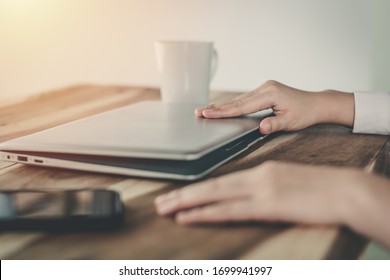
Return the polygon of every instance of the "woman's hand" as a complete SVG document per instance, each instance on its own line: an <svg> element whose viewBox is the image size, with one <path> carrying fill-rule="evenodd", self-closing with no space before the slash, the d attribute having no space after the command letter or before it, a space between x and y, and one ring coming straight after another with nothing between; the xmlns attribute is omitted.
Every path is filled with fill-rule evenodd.
<svg viewBox="0 0 390 280"><path fill-rule="evenodd" d="M209 180L186 187L158 197L155 201L158 213L162 215L176 214L177 223L185 224L211 222L260 220L312 223L331 223L338 224L343 222L344 202L350 198L343 196L347 189L354 186L356 171L349 171L341 172L337 169L284 163L268 162L257 167ZM342 203L338 204L340 193L343 197Z"/></svg>
<svg viewBox="0 0 390 280"><path fill-rule="evenodd" d="M319 123L331 123L352 126L354 117L354 101L353 94L331 90L320 92L308 92L292 88L275 81L268 81L251 92L243 94L229 101L218 104L212 104L206 107L196 109L195 114L198 117L213 118L222 118L238 116L253 113L265 109L272 108L275 116L269 117L262 120L259 126L261 134L270 134L270 133L283 130L288 131L298 130Z"/></svg>
<svg viewBox="0 0 390 280"><path fill-rule="evenodd" d="M156 211L161 215L168 215L175 214L176 221L180 224L209 223L231 221L278 221L311 224L333 224L346 225L361 233L377 239L390 246L390 223L385 222L388 218L386 213L390 213L390 184L388 180L353 169L311 166L287 163L268 162L252 169L238 172L192 185L155 198Z"/></svg>

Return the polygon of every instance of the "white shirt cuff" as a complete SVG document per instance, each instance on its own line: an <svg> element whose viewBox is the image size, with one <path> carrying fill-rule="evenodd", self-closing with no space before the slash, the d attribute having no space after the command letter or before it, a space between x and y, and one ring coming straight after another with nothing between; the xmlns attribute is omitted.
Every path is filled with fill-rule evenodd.
<svg viewBox="0 0 390 280"><path fill-rule="evenodd" d="M358 91L354 92L355 106L355 115L354 120L353 133L362 133L379 134L390 135L390 92L385 91L371 92Z"/></svg>

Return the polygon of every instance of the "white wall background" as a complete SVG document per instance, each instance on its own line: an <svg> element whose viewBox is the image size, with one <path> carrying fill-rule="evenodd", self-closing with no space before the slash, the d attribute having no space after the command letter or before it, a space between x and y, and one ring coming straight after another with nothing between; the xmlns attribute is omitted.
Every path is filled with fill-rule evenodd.
<svg viewBox="0 0 390 280"><path fill-rule="evenodd" d="M268 79L276 79L293 86L314 90L328 88L345 90L382 88L390 86L387 78L390 72L390 1L383 0L186 0L0 0L0 102L6 102L51 89L79 83L142 85L157 86L159 82L152 42L159 39L202 40L214 41L220 57L219 69L212 85L212 89L250 90Z"/></svg>

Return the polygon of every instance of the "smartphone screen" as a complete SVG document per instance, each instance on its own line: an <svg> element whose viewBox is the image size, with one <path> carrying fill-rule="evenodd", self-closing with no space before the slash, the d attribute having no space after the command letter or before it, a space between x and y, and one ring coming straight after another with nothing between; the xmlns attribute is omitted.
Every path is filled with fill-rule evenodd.
<svg viewBox="0 0 390 280"><path fill-rule="evenodd" d="M60 225L60 220L66 224L62 227L71 227L77 224L79 228L99 225L104 227L104 219L107 226L114 223L122 213L122 205L119 198L119 193L101 189L93 190L85 190L47 191L41 191L37 190L33 191L27 190L20 191L0 192L0 222L11 224L17 224L23 228L23 225L30 226L34 225L33 221L40 221L35 224L44 228L44 224L50 226L55 224Z"/></svg>

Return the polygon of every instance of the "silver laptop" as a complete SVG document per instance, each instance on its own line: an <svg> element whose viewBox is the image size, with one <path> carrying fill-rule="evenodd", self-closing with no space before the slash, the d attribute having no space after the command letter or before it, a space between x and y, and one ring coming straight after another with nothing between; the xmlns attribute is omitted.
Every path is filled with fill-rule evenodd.
<svg viewBox="0 0 390 280"><path fill-rule="evenodd" d="M195 118L194 111L196 105L188 104L167 104L157 101L148 101L131 105L99 114L9 141L0 143L0 160L41 166L45 166L134 176L188 180L198 179L245 150L250 146L265 137L258 132L258 126L261 119L270 113L269 111L250 116L225 119L211 119Z"/></svg>

